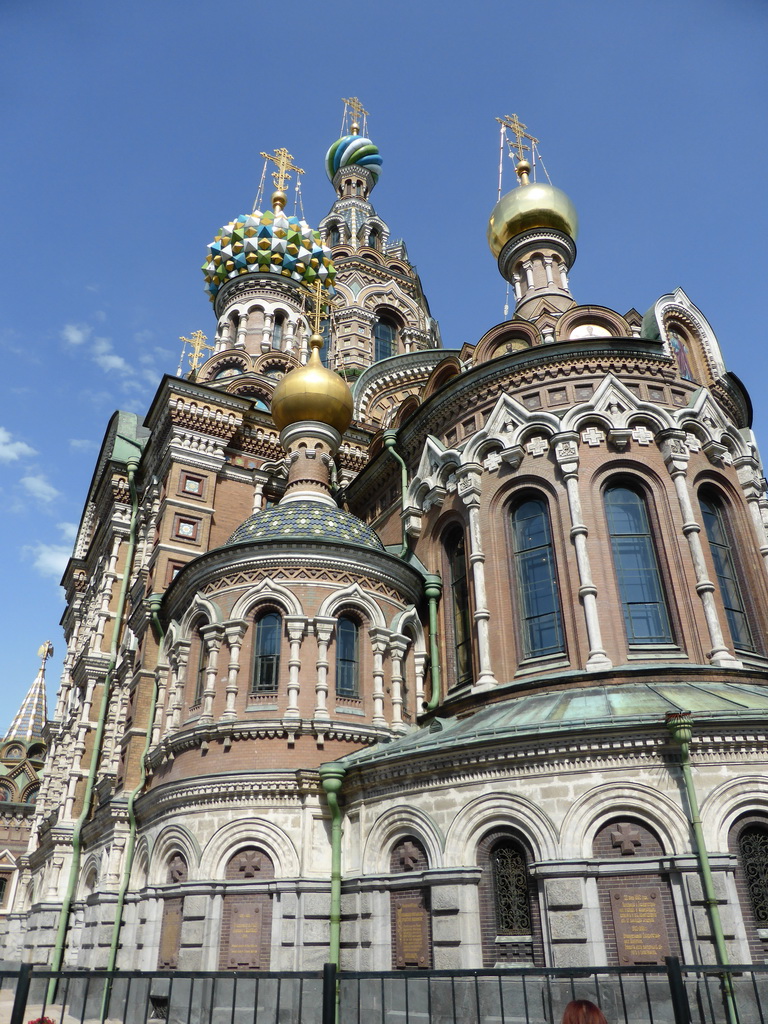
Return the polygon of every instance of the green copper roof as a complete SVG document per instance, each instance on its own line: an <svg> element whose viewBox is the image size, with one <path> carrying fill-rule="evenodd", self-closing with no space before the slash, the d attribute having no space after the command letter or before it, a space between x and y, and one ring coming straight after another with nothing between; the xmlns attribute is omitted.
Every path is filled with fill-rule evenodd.
<svg viewBox="0 0 768 1024"><path fill-rule="evenodd" d="M334 506L310 500L297 500L282 503L261 512L255 513L236 529L228 541L228 545L256 541L308 539L318 541L335 541L380 550L385 550L379 538L371 528L351 514Z"/></svg>
<svg viewBox="0 0 768 1024"><path fill-rule="evenodd" d="M432 725L390 743L380 745L345 758L343 763L351 765L406 755L410 756L433 749L475 745L484 741L506 738L512 739L535 734L610 728L614 726L663 724L665 714L674 711L691 711L695 722L743 716L753 718L768 715L768 687L755 684L698 681L681 683L636 683L568 689L511 698L488 706L468 717L434 720Z"/></svg>

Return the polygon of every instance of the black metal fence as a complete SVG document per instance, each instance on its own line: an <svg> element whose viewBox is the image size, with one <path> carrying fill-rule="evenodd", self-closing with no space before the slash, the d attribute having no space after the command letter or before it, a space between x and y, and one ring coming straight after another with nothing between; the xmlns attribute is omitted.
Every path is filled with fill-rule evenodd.
<svg viewBox="0 0 768 1024"><path fill-rule="evenodd" d="M610 1024L768 1024L768 965L713 967L682 965L673 957L662 967L557 969L539 968L447 971L338 972L329 964L323 971L287 973L267 972L52 972L26 966L17 971L0 971L0 1024L24 1024L46 1016L56 1024L234 1024L380 1024L559 1024L565 1006L571 999L588 999L600 1005Z"/></svg>

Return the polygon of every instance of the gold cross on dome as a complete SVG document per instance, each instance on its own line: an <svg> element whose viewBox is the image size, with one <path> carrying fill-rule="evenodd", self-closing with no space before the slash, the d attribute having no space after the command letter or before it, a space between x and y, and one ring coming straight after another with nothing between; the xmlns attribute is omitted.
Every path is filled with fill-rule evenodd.
<svg viewBox="0 0 768 1024"><path fill-rule="evenodd" d="M516 113L515 114L495 119L506 129L510 129L516 138L516 142L512 143L512 147L517 149L518 156L518 160L525 160L524 152L531 148L523 143L523 139L528 139L532 145L536 145L540 141L527 132L527 125L520 122Z"/></svg>
<svg viewBox="0 0 768 1024"><path fill-rule="evenodd" d="M351 115L353 121L362 122L363 130L365 130L366 119L369 113L358 98L354 96L349 98L341 98L345 106L345 120L348 115Z"/></svg>
<svg viewBox="0 0 768 1024"><path fill-rule="evenodd" d="M303 169L292 163L293 157L284 146L275 150L274 154L269 154L265 152L261 152L261 156L268 160L273 161L277 166L277 170L272 173L273 180L275 188L283 192L290 178L289 172L295 171L297 175L305 173Z"/></svg>
<svg viewBox="0 0 768 1024"><path fill-rule="evenodd" d="M202 360L202 354L204 350L213 351L215 346L206 345L207 338L200 329L189 338L180 335L180 339L183 343L184 347L182 351L182 360L187 343L193 348L188 357L190 366L192 373L196 372ZM178 370L181 371L181 362Z"/></svg>
<svg viewBox="0 0 768 1024"><path fill-rule="evenodd" d="M321 334L320 328L321 322L327 317L326 306L322 296L323 288L321 280L317 278L312 286L302 285L304 292L313 299L313 309L309 317L312 324L313 334Z"/></svg>

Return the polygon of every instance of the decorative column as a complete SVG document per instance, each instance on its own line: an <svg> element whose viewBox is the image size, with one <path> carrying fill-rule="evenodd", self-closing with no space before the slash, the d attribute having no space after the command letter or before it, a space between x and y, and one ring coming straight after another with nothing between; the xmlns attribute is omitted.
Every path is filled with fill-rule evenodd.
<svg viewBox="0 0 768 1024"><path fill-rule="evenodd" d="M392 710L391 725L394 732L404 732L408 729L403 720L404 700L404 684L405 676L403 664L410 644L409 638L401 634L393 633L389 638L389 650L391 662L391 704Z"/></svg>
<svg viewBox="0 0 768 1024"><path fill-rule="evenodd" d="M213 724L213 703L216 691L216 679L218 655L223 637L222 627L218 624L209 624L200 628L200 634L206 648L207 656L207 661L205 669L205 686L203 694L203 705L199 720L200 724Z"/></svg>
<svg viewBox="0 0 768 1024"><path fill-rule="evenodd" d="M272 334L274 319L274 314L268 311L265 311L261 343L261 351L264 352L270 351L272 342Z"/></svg>
<svg viewBox="0 0 768 1024"><path fill-rule="evenodd" d="M746 499L757 538L760 551L765 567L768 571L768 503L765 498L766 482L762 475L758 459L753 455L736 457L733 464L736 470L741 487Z"/></svg>
<svg viewBox="0 0 768 1024"><path fill-rule="evenodd" d="M160 740L163 730L163 709L168 698L169 694L169 688L170 666L167 664L159 664L155 670L156 677L157 697L154 718L151 727L151 746L155 746Z"/></svg>
<svg viewBox="0 0 768 1024"><path fill-rule="evenodd" d="M490 613L487 604L484 569L485 557L482 546L479 508L480 504L482 467L476 463L470 463L460 467L456 474L458 482L458 495L468 510L470 547L469 558L472 573L475 604L474 617L477 640L477 649L480 672L472 692L498 686L491 667L489 632Z"/></svg>
<svg viewBox="0 0 768 1024"><path fill-rule="evenodd" d="M221 324L220 329L220 338L217 350L218 352L223 351L230 347L231 335L233 325L231 320L228 315Z"/></svg>
<svg viewBox="0 0 768 1024"><path fill-rule="evenodd" d="M297 327L297 323L292 318L287 318L284 327L284 351L289 354L293 351Z"/></svg>
<svg viewBox="0 0 768 1024"><path fill-rule="evenodd" d="M328 701L328 647L336 622L335 618L327 618L315 617L313 624L318 646L318 653L316 665L317 672L315 689L316 695L316 702L313 719L329 720Z"/></svg>
<svg viewBox="0 0 768 1024"><path fill-rule="evenodd" d="M116 569L119 550L122 540L121 536L114 536L111 553L101 582L100 607L98 614L93 645L93 650L102 651L104 638L106 630L106 624L110 617L109 607L111 600L114 584L117 578L117 573Z"/></svg>
<svg viewBox="0 0 768 1024"><path fill-rule="evenodd" d="M238 693L238 677L240 666L240 656L243 638L248 628L248 622L244 620L231 620L224 625L224 632L230 652L230 657L227 670L226 699L225 709L221 716L223 720L233 720L237 719L236 701Z"/></svg>
<svg viewBox="0 0 768 1024"><path fill-rule="evenodd" d="M714 596L715 584L709 579L700 536L701 529L694 516L686 479L690 454L684 442L684 432L668 430L658 435L660 447L665 464L674 484L683 521L682 531L687 540L696 578L696 590L702 603L711 645L709 656L712 664L719 667L742 668L742 663L733 656L725 645Z"/></svg>
<svg viewBox="0 0 768 1024"><path fill-rule="evenodd" d="M588 659L585 668L593 672L609 668L613 665L603 648L597 610L597 590L592 579L590 562L587 547L588 530L582 519L578 477L579 460L578 445L578 434L569 432L557 435L555 446L555 456L564 480L568 499L571 524L570 536L575 549L580 584L579 595L584 611L589 649Z"/></svg>
<svg viewBox="0 0 768 1024"><path fill-rule="evenodd" d="M414 654L415 698L415 706L413 709L414 720L422 712L425 702L424 683L428 656L426 651L418 651L414 650Z"/></svg>
<svg viewBox="0 0 768 1024"><path fill-rule="evenodd" d="M373 690L372 694L373 708L372 725L377 726L382 726L386 727L387 723L384 714L384 686L383 657L387 647L387 642L390 636L390 631L379 627L375 627L370 630L369 634L371 641L373 656Z"/></svg>
<svg viewBox="0 0 768 1024"><path fill-rule="evenodd" d="M170 732L178 730L181 724L181 717L184 701L185 682L191 643L190 639L178 640L174 647L174 654L172 691L169 697L168 717L166 731Z"/></svg>
<svg viewBox="0 0 768 1024"><path fill-rule="evenodd" d="M300 672L301 662L300 651L303 638L307 630L308 622L307 617L293 616L288 616L285 621L290 645L289 674L287 689L287 705L285 713L285 718L300 719L299 699L300 691Z"/></svg>
<svg viewBox="0 0 768 1024"><path fill-rule="evenodd" d="M245 349L246 336L248 321L248 313L242 313L239 319L236 338L234 347L238 349Z"/></svg>

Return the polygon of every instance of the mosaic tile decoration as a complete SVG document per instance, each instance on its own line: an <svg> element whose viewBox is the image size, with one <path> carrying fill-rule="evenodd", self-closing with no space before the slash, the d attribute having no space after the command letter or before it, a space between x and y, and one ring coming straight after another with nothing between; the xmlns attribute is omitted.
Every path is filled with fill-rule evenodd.
<svg viewBox="0 0 768 1024"><path fill-rule="evenodd" d="M28 741L34 738L41 738L47 721L46 692L45 674L42 668L29 690L6 735L4 740L17 740Z"/></svg>
<svg viewBox="0 0 768 1024"><path fill-rule="evenodd" d="M329 249L322 244L319 234L305 222L278 209L242 215L222 228L208 247L208 257L202 266L205 279L205 288L212 302L224 282L243 274L265 272L312 284L318 278L331 293L336 270L331 261Z"/></svg>
<svg viewBox="0 0 768 1024"><path fill-rule="evenodd" d="M363 167L372 175L374 184L378 181L381 172L382 160L377 147L370 139L357 135L348 135L342 137L332 144L327 153L325 160L326 172L331 182L340 168L356 165Z"/></svg>
<svg viewBox="0 0 768 1024"><path fill-rule="evenodd" d="M321 503L309 500L298 500L281 504L254 514L235 530L227 544L234 544L257 540L304 539L328 540L358 545L384 551L383 545L375 531L347 511Z"/></svg>

